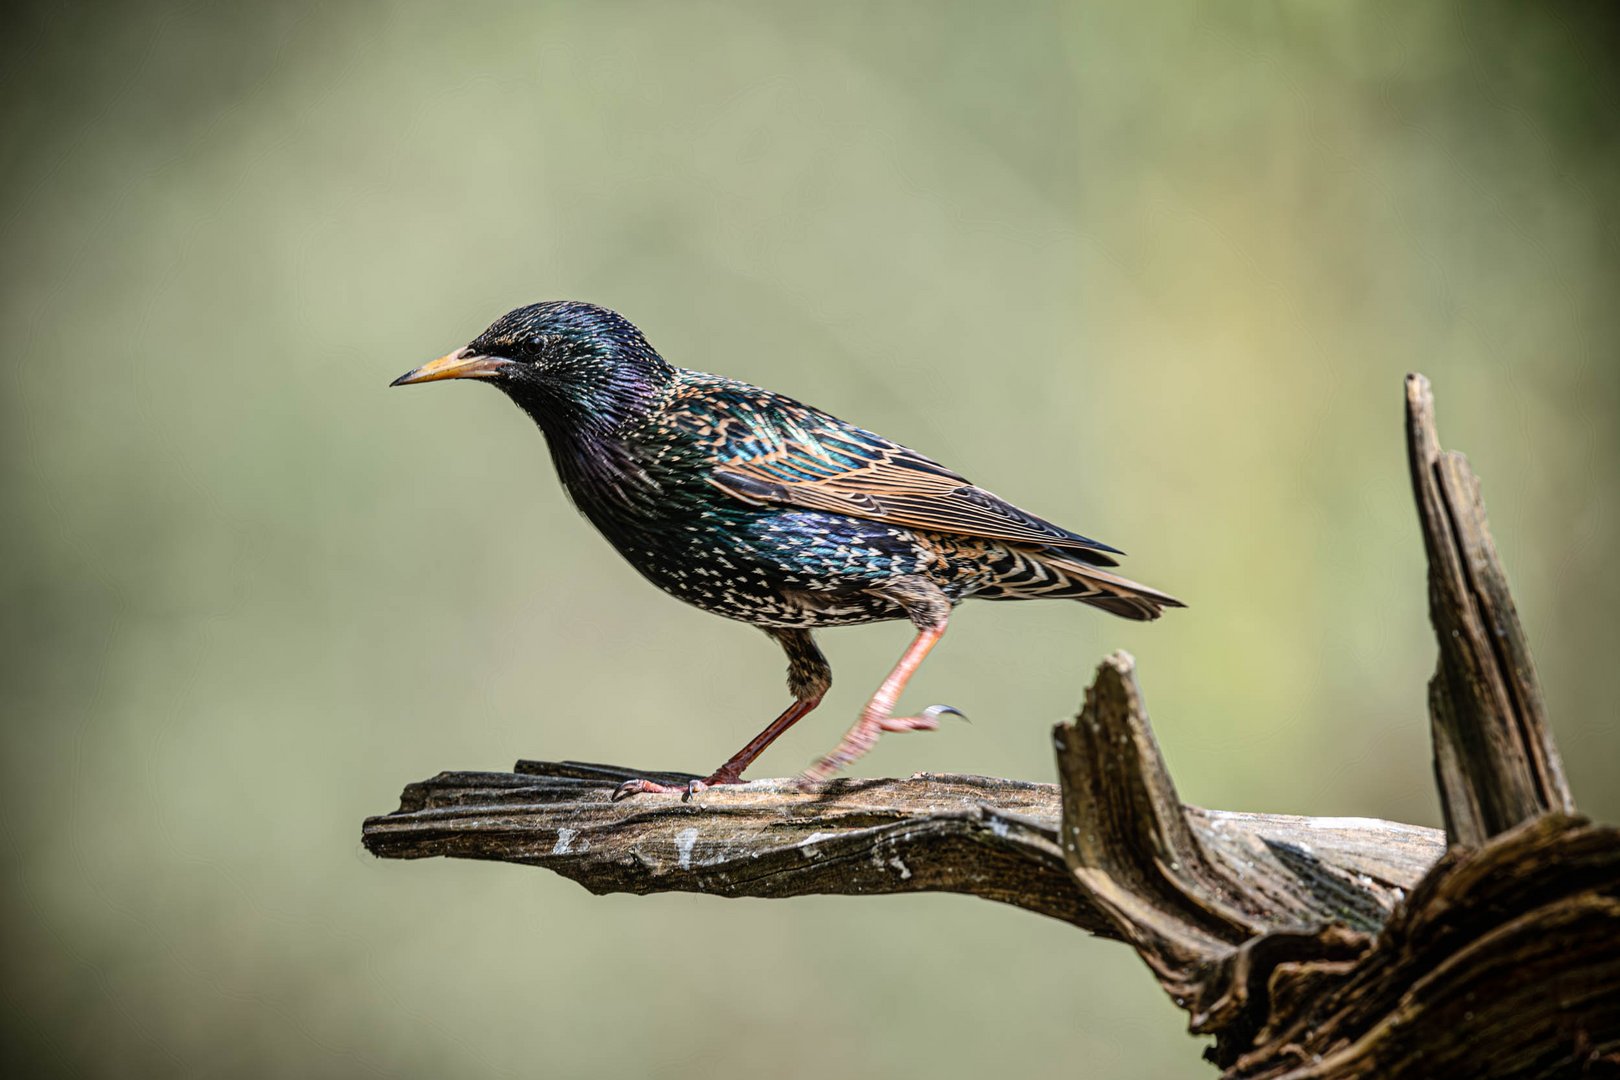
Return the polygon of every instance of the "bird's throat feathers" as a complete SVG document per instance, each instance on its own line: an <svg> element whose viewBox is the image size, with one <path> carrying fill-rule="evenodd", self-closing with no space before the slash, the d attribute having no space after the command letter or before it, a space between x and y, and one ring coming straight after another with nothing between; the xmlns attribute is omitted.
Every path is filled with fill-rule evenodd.
<svg viewBox="0 0 1620 1080"><path fill-rule="evenodd" d="M544 432L559 478L575 505L603 529L610 528L603 513L615 518L633 505L657 496L657 484L648 476L631 451L627 433L642 425L672 394L674 370L660 360L657 367L621 361L592 373L589 379L572 378L550 384L540 379L512 398Z"/></svg>
<svg viewBox="0 0 1620 1080"><path fill-rule="evenodd" d="M662 358L636 327L609 309L574 301L548 301L517 309L498 320L467 347L473 353L498 357L509 362L495 382L544 432L562 481L581 508L604 501L619 503L642 496L647 488L657 488L636 463L629 433L645 424L674 394L681 372Z"/></svg>
<svg viewBox="0 0 1620 1080"><path fill-rule="evenodd" d="M640 423L668 397L674 370L659 359L658 365L619 362L587 371L542 371L527 375L521 383L508 391L513 400L536 422L553 443L575 439L598 441Z"/></svg>

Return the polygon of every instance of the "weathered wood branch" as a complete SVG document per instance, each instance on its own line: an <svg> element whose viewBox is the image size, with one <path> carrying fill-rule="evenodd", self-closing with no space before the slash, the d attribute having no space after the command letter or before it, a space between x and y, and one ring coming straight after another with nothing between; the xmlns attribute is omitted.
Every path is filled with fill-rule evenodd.
<svg viewBox="0 0 1620 1080"><path fill-rule="evenodd" d="M1058 727L1058 755L1064 802L1059 835L1077 883L1151 967L1168 993L1191 1015L1191 1031L1217 1037L1209 1056L1233 1077L1308 1077L1562 1076L1620 1050L1620 832L1560 813L1532 817L1476 848L1454 846L1379 926L1356 917L1357 889L1343 891L1344 910L1333 911L1331 890L1317 887L1289 896L1211 856L1203 833L1178 801L1151 737L1134 683L1105 669L1076 723Z"/></svg>
<svg viewBox="0 0 1620 1080"><path fill-rule="evenodd" d="M1383 1078L1612 1077L1620 1075L1620 831L1557 813L1532 818L1475 849L1456 847L1423 880L1358 962L1346 964L1322 960L1277 964L1269 973L1270 997L1259 1031L1240 1041L1220 1031L1214 1056L1233 1078Z"/></svg>
<svg viewBox="0 0 1620 1080"><path fill-rule="evenodd" d="M1133 945L1200 1033L1216 1038L1207 1055L1233 1078L1512 1077L1620 1076L1620 831L1576 817L1517 614L1487 525L1478 485L1461 454L1441 452L1427 380L1408 377L1406 443L1429 567L1429 600L1440 656L1429 694L1435 770L1447 832L1367 819L1319 819L1206 810L1181 804L1152 733L1129 657L1121 652L1104 662L1077 721L1055 728L1059 786L961 775L837 781L805 790L784 780L710 789L691 802L657 795L614 804L609 795L632 770L586 764L519 762L514 773L446 773L406 788L399 811L366 820L363 841L378 856L494 859L548 867L598 892L696 891L731 897L950 891L1006 902Z"/></svg>
<svg viewBox="0 0 1620 1080"><path fill-rule="evenodd" d="M1462 453L1441 451L1435 425L1431 389L1423 375L1407 379L1407 447L1415 498L1428 559L1430 610L1439 645L1439 662L1429 690L1436 769L1449 839L1473 847L1537 814L1555 810L1569 815L1575 808L1547 723L1534 665L1488 525L1478 483Z"/></svg>
<svg viewBox="0 0 1620 1080"><path fill-rule="evenodd" d="M400 858L443 856L507 861L547 867L597 893L680 891L776 898L815 894L869 895L929 891L969 893L1047 915L1107 936L1121 936L1090 898L1075 889L1057 837L1061 805L1058 786L974 776L920 774L906 779L838 780L803 791L790 781L768 780L707 790L689 803L672 796L610 802L615 786L635 774L675 784L689 777L580 763L518 761L513 773L444 773L406 788L399 811L366 821L363 840L375 855ZM1436 830L1361 819L1319 819L1187 809L1191 826L1204 836L1220 865L1248 875L1282 897L1317 891L1357 926L1375 929L1444 849ZM1128 679L1128 657L1105 669Z"/></svg>
<svg viewBox="0 0 1620 1080"><path fill-rule="evenodd" d="M1171 996L1191 1013L1191 1030L1217 1038L1209 1056L1233 1077L1560 1076L1597 1068L1620 1050L1620 832L1578 819L1549 730L1525 639L1488 528L1477 484L1461 455L1440 452L1427 380L1415 375L1407 383L1407 435L1412 477L1430 568L1430 602L1441 657L1430 692L1437 781L1453 846L1380 930L1307 901L1284 916L1274 897L1211 859L1178 800L1156 749L1134 685L1101 677L1076 724L1058 728L1059 771L1065 798L1060 838L1077 882L1147 962Z"/></svg>
<svg viewBox="0 0 1620 1080"><path fill-rule="evenodd" d="M1296 818L1305 827L1287 840L1263 839L1272 857L1313 873L1296 881L1256 874L1253 860L1218 858L1220 838L1193 828L1193 815L1178 801L1125 657L1118 655L1103 666L1075 723L1059 725L1054 733L1064 805L1059 837L1076 881L1148 963L1173 999L1191 1013L1193 1031L1224 1034L1257 1026L1252 1014L1265 1003L1265 977L1280 963L1319 960L1338 962L1357 958L1394 908L1377 900L1402 898L1410 877L1391 890L1385 858L1402 847L1403 834L1416 827L1366 821L1359 830L1376 862L1351 869L1338 860L1330 862L1314 836L1324 819ZM1426 872L1440 852L1439 838L1423 829L1421 845L1410 849Z"/></svg>

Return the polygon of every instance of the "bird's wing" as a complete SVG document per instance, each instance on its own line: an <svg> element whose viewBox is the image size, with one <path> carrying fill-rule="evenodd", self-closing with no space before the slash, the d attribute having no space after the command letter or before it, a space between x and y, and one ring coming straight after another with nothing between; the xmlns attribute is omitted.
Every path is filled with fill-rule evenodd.
<svg viewBox="0 0 1620 1080"><path fill-rule="evenodd" d="M732 496L751 503L785 505L933 531L1084 552L1086 561L1099 565L1116 565L1104 553L1118 550L1023 511L922 454L796 401L751 387L727 382L697 388L674 402L673 417L687 436L699 438L711 450L710 482Z"/></svg>

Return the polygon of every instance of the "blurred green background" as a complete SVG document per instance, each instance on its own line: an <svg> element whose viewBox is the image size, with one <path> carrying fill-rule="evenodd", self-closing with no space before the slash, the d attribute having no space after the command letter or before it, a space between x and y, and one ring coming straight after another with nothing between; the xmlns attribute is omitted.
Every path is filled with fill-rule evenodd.
<svg viewBox="0 0 1620 1080"><path fill-rule="evenodd" d="M3 47L1 562L3 1056L41 1075L693 1076L746 1067L784 1076L1202 1076L1197 1044L1130 950L1018 912L957 897L731 902L684 896L596 898L550 874L494 864L376 862L358 846L361 817L393 808L401 785L444 768L503 768L522 755L704 770L784 704L781 654L761 634L665 599L638 579L565 503L537 431L494 391L468 385L390 392L388 379L465 341L507 308L541 298L586 298L624 311L674 361L763 383L911 443L1029 508L1130 550L1129 573L1190 600L1191 610L1139 627L1066 604L968 606L919 679L913 700L953 702L977 721L938 736L886 739L857 772L963 771L1051 779L1048 724L1072 712L1096 660L1116 646L1135 651L1158 732L1185 799L1218 807L1435 821L1423 691L1434 653L1401 441L1402 374L1433 377L1444 442L1471 453L1533 643L1577 799L1594 816L1620 819L1620 560L1620 112L1609 6L1250 4L997 5L291 4L65 5L15 11ZM788 775L829 746L909 635L894 624L823 635L839 676L830 707L780 741L756 772Z"/></svg>

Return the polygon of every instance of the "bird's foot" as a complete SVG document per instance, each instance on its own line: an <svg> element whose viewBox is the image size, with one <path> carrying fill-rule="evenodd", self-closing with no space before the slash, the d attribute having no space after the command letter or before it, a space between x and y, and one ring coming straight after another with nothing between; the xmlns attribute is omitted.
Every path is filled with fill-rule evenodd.
<svg viewBox="0 0 1620 1080"><path fill-rule="evenodd" d="M708 786L704 781L694 779L683 785L668 785L641 778L636 778L622 782L612 794L611 801L616 802L638 794L680 794L683 801L689 800L693 795L703 790Z"/></svg>
<svg viewBox="0 0 1620 1080"><path fill-rule="evenodd" d="M614 802L639 794L680 794L683 802L688 801L695 795L714 786L743 783L740 774L722 769L704 779L691 779L684 784L668 785L646 779L638 778L625 781L616 788L610 800Z"/></svg>
<svg viewBox="0 0 1620 1080"><path fill-rule="evenodd" d="M932 705L915 715L898 717L878 715L864 715L850 730L833 750L801 774L798 782L801 787L825 781L870 750L883 732L929 731L938 730L941 716L953 715L967 721L966 715L956 708L945 705Z"/></svg>

